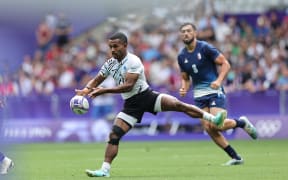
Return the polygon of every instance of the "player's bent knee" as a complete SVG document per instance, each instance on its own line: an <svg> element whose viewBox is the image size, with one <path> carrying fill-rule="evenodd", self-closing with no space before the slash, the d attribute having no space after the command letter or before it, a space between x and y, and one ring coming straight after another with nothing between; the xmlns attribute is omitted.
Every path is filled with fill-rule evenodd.
<svg viewBox="0 0 288 180"><path fill-rule="evenodd" d="M112 130L112 131L117 137L121 139L122 136L125 135L126 132L120 127L116 125L113 125Z"/></svg>
<svg viewBox="0 0 288 180"><path fill-rule="evenodd" d="M108 143L114 145L119 145L120 139L124 136L126 132L120 127L116 125L113 125L112 132L110 134Z"/></svg>
<svg viewBox="0 0 288 180"><path fill-rule="evenodd" d="M115 145L119 145L120 139L118 138L111 138L108 142L108 144Z"/></svg>

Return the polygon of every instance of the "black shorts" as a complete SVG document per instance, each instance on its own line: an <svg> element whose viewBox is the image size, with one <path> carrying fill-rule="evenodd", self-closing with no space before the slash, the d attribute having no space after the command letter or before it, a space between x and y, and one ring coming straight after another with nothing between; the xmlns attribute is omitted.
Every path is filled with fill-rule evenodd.
<svg viewBox="0 0 288 180"><path fill-rule="evenodd" d="M154 111L154 107L156 100L159 95L159 93L151 90L149 87L148 89L144 91L125 100L123 110L120 112L122 112L133 117L137 119L137 123L140 123L142 119L144 112L149 112L155 115L158 113Z"/></svg>

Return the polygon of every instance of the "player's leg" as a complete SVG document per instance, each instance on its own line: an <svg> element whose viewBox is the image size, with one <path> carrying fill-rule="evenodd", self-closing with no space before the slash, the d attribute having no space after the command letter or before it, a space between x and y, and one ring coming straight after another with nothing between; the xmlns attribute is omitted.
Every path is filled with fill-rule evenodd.
<svg viewBox="0 0 288 180"><path fill-rule="evenodd" d="M206 112L199 108L193 105L185 103L179 100L175 97L170 95L164 94L160 94L157 99L156 103L156 107L157 105L161 107L161 111L172 111L183 112L189 116L195 118L201 118L216 125L218 127L222 127L224 121L226 117L226 111L219 112L216 116L215 114L215 116L207 112Z"/></svg>
<svg viewBox="0 0 288 180"><path fill-rule="evenodd" d="M243 126L245 127L241 126L251 138L256 139L258 138L258 134L257 130L254 126L249 120L246 116L241 116L238 121L243 122L244 122L245 125Z"/></svg>
<svg viewBox="0 0 288 180"><path fill-rule="evenodd" d="M105 154L105 162L107 162L111 164L113 160L116 156L118 152L118 149L119 143L122 137L131 129L131 125L130 125L126 122L123 120L119 118L117 118L112 128L112 130L109 136L109 140L107 146Z"/></svg>
<svg viewBox="0 0 288 180"><path fill-rule="evenodd" d="M106 148L104 161L102 164L102 165L101 169L97 170L86 170L86 174L91 177L110 177L110 173L111 165L112 161L114 160L118 153L119 143L122 137L130 130L133 125L130 125L129 123L118 117L117 117L112 128L112 130L109 136L109 140L107 145Z"/></svg>
<svg viewBox="0 0 288 180"><path fill-rule="evenodd" d="M236 151L229 143L218 128L212 124L208 124L204 121L202 121L202 124L204 128L209 135L215 143L227 153L231 158L232 159L225 164L226 165L238 165L243 164L244 161L243 160L239 154ZM236 122L230 119L226 119L224 123L224 127L225 125L228 127L234 128L236 126ZM222 108L214 107L209 108L211 109L207 108L203 109L213 114L217 114L216 113L223 110Z"/></svg>
<svg viewBox="0 0 288 180"><path fill-rule="evenodd" d="M253 139L257 139L258 135L257 130L254 126L249 120L246 116L242 116L238 118L240 119L236 119L226 118L224 122L222 127L218 127L214 126L214 128L218 129L219 131L223 131L231 129L240 128L241 128ZM213 114L212 111L211 113Z"/></svg>
<svg viewBox="0 0 288 180"><path fill-rule="evenodd" d="M0 174L7 174L10 168L12 168L14 165L13 161L2 153L1 151L0 154Z"/></svg>

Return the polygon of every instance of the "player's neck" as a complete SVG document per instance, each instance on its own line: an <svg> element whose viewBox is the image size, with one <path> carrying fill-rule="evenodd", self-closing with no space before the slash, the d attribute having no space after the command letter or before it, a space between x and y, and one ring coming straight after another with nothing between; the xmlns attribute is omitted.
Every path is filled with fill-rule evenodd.
<svg viewBox="0 0 288 180"><path fill-rule="evenodd" d="M188 52L193 52L195 50L196 46L196 41L197 43L196 39L188 45L186 45L186 48Z"/></svg>
<svg viewBox="0 0 288 180"><path fill-rule="evenodd" d="M126 58L127 54L126 52L123 56L118 59L117 59L119 63L121 62ZM119 59L120 59L120 60L119 61Z"/></svg>

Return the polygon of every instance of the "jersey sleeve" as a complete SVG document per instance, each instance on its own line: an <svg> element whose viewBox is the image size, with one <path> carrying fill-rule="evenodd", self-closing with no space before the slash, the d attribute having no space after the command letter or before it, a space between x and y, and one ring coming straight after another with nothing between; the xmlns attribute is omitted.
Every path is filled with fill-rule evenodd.
<svg viewBox="0 0 288 180"><path fill-rule="evenodd" d="M106 61L101 68L99 72L103 77L105 77L109 76L110 72L108 70L108 64Z"/></svg>
<svg viewBox="0 0 288 180"><path fill-rule="evenodd" d="M213 45L209 44L206 44L204 47L204 53L206 57L207 55L207 58L213 60L211 61L215 61L217 57L218 57L220 53L217 48L216 49Z"/></svg>
<svg viewBox="0 0 288 180"><path fill-rule="evenodd" d="M133 73L140 74L143 70L143 66L140 60L141 59L136 59L132 61L130 62L132 62L128 68L127 71L129 73Z"/></svg>
<svg viewBox="0 0 288 180"><path fill-rule="evenodd" d="M177 60L178 60L178 64L181 72L183 72L183 65L182 61L183 63L181 55L178 55Z"/></svg>

